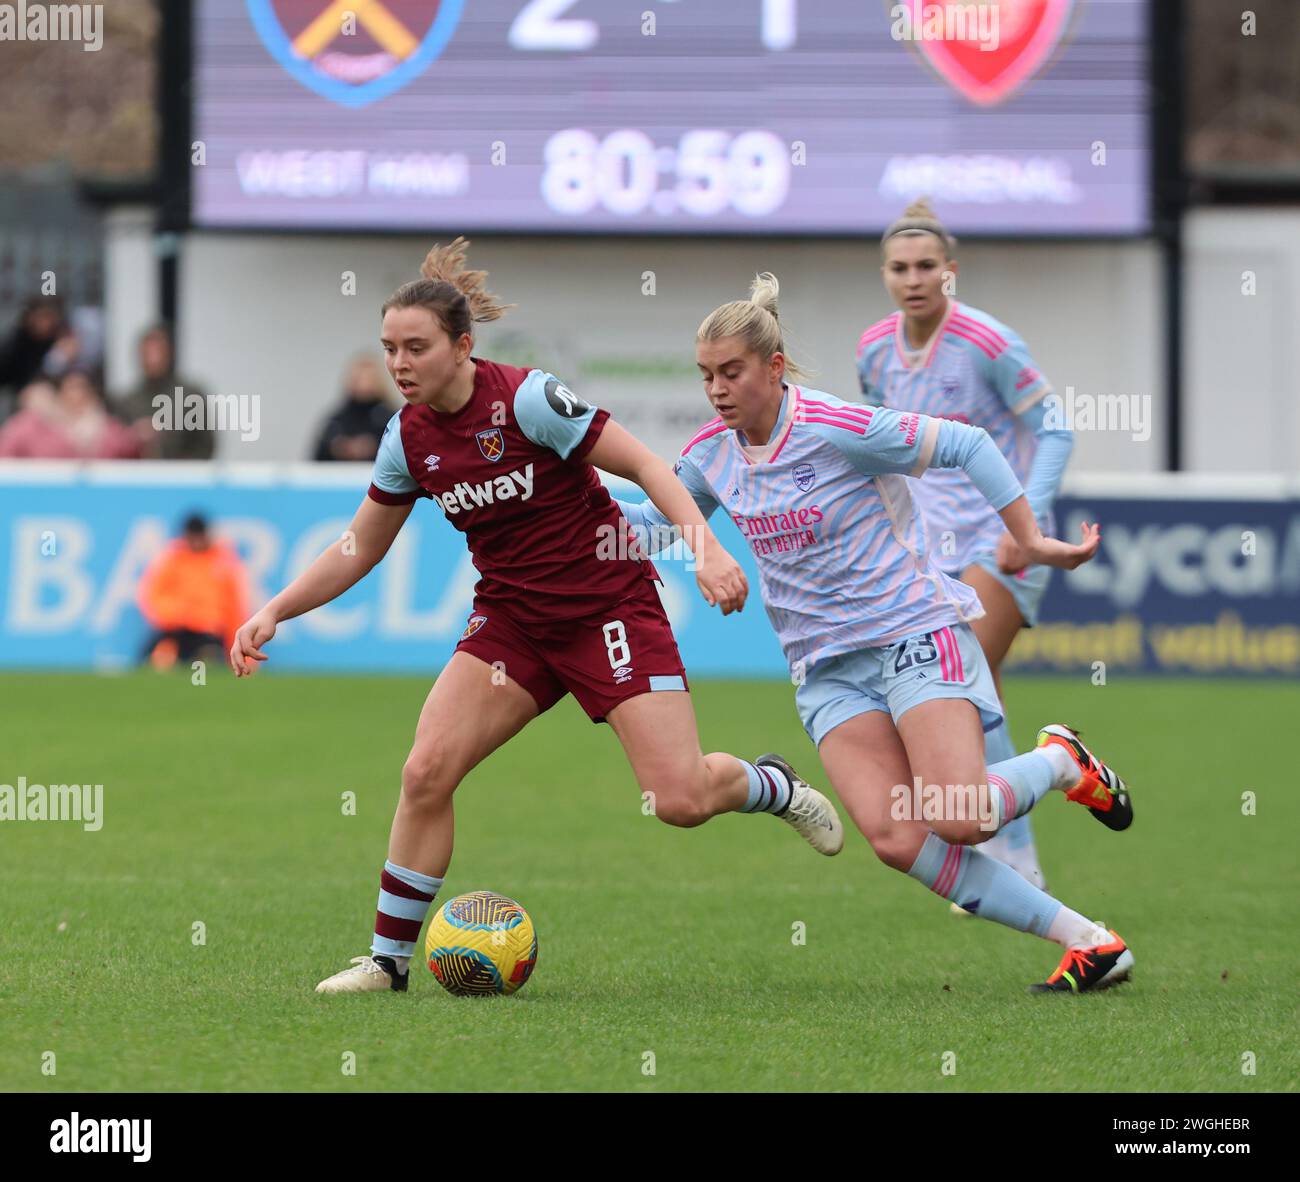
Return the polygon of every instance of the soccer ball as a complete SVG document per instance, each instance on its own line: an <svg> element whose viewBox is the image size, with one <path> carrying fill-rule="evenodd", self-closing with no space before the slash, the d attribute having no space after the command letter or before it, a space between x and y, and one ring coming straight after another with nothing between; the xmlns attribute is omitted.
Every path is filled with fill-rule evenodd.
<svg viewBox="0 0 1300 1182"><path fill-rule="evenodd" d="M460 996L483 996L514 993L523 986L533 971L537 958L537 936L531 919L522 906L514 900L492 892L480 891L457 896L442 905L428 926L425 944L428 966L447 992Z"/></svg>

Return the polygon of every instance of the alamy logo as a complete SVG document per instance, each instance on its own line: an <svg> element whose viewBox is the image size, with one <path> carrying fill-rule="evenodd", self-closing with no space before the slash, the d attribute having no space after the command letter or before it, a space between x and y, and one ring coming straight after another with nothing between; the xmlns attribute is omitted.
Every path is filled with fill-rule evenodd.
<svg viewBox="0 0 1300 1182"><path fill-rule="evenodd" d="M103 784L51 784L29 783L24 775L19 775L16 784L0 784L0 821L81 821L84 830L92 832L100 830L103 824Z"/></svg>
<svg viewBox="0 0 1300 1182"><path fill-rule="evenodd" d="M103 46L103 4L30 4L25 0L0 5L0 41L81 41L85 52L98 52Z"/></svg>
<svg viewBox="0 0 1300 1182"><path fill-rule="evenodd" d="M151 1118L118 1119L81 1117L77 1111L73 1111L69 1119L60 1118L51 1122L50 1149L52 1153L101 1153L130 1154L134 1162L147 1162L151 1160Z"/></svg>
<svg viewBox="0 0 1300 1182"><path fill-rule="evenodd" d="M172 395L158 394L151 401L154 412L150 420L155 431L238 431L243 441L255 441L260 438L260 395L205 395L192 391L187 394L181 386L176 386Z"/></svg>

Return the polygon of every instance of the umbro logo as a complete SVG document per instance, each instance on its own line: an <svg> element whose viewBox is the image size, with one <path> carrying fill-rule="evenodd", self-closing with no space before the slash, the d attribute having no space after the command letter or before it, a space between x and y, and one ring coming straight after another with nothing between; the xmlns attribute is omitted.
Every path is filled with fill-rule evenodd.
<svg viewBox="0 0 1300 1182"><path fill-rule="evenodd" d="M441 458L440 456L431 454L427 456L424 461L427 469L431 471L438 468Z"/></svg>

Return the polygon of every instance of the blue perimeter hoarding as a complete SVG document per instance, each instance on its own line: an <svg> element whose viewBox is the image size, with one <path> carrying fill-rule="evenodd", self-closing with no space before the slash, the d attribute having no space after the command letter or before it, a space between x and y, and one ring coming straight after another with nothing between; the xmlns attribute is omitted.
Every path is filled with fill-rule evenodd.
<svg viewBox="0 0 1300 1182"><path fill-rule="evenodd" d="M1094 563L1053 577L1039 626L1018 638L1008 667L1020 671L1088 672L1100 660L1110 669L1179 674L1300 674L1300 482L1196 477L1092 478L1074 480L1057 506L1064 537L1077 537L1079 519L1102 522L1102 550ZM147 633L134 601L140 572L190 510L204 511L246 559L255 606L278 590L345 530L367 485L369 466L230 467L181 464L8 464L0 470L0 666L16 668L113 669L134 663ZM431 506L420 504L382 565L335 603L282 626L270 651L273 669L437 673L464 629L477 576L461 538ZM734 527L720 516L713 519L720 537L745 564L754 592L745 612L724 619L700 598L684 553L655 561L664 579L663 595L688 671L695 675L787 678L789 674L759 601L755 564Z"/></svg>

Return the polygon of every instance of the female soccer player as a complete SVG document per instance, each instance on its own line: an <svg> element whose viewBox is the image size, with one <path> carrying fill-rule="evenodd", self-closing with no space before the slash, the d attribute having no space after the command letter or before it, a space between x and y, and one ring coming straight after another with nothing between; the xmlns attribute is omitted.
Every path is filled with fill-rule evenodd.
<svg viewBox="0 0 1300 1182"><path fill-rule="evenodd" d="M279 625L341 595L381 560L419 498L430 498L465 536L481 576L464 636L427 697L405 767L381 882L371 954L318 984L317 993L404 990L419 930L451 861L454 791L467 772L570 691L594 722L609 721L660 821L693 827L724 811L771 812L785 819L821 853L834 855L843 845L843 831L833 806L775 754L750 763L722 753L702 754L682 663L655 587L656 572L636 546L595 467L632 479L692 542L705 601L726 613L742 608L748 589L741 567L723 550L667 464L548 373L502 365L472 356L474 323L498 319L506 308L484 289L485 272L466 270L464 240L430 251L418 280L400 287L383 306L382 341L389 371L406 404L391 420L380 445L371 485L346 534L238 630L229 658L237 677L250 672Z"/></svg>
<svg viewBox="0 0 1300 1182"><path fill-rule="evenodd" d="M957 274L956 244L924 199L913 203L884 234L882 274L887 292L901 310L865 330L858 345L857 366L865 401L985 427L1023 486L1031 511L1045 534L1053 534L1052 506L1074 442L1070 429L1050 422L1043 399L1052 391L1017 334L988 314L947 297L944 277ZM1001 698L1000 667L1020 628L1034 626L1051 567L1033 564L964 470L939 470L916 486L915 493L928 525L938 568L974 588L985 614L971 625L990 667ZM1045 887L1028 815L1009 824L981 847L1040 888ZM995 762L1015 755L1005 717L985 737L988 759Z"/></svg>
<svg viewBox="0 0 1300 1182"><path fill-rule="evenodd" d="M1113 829L1127 828L1133 815L1126 787L1061 724L1042 728L1037 750L986 766L982 733L1002 717L995 684L970 624L983 614L974 590L944 575L929 557L924 525L912 502L909 477L933 468L961 468L995 509L1030 562L1073 568L1094 556L1099 528L1085 525L1080 546L1043 536L1012 469L983 429L949 420L852 403L783 381L798 374L785 355L777 313L778 281L765 274L754 283L749 301L726 303L702 322L695 351L708 398L718 415L686 445L675 469L704 516L723 505L757 556L764 602L798 685L796 704L836 791L880 859L975 914L1059 942L1066 950L1059 967L1038 989L1083 991L1126 978L1133 956L1116 933L1068 908L977 848L977 843L1029 809L1052 789L1062 790ZM619 504L634 530L659 546L675 531L654 506Z"/></svg>

